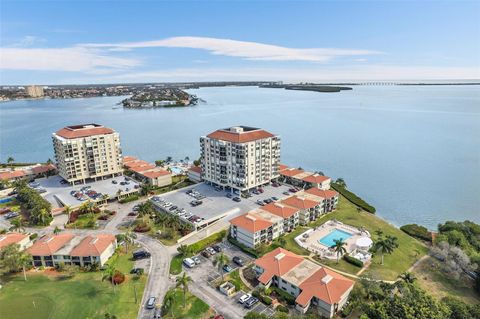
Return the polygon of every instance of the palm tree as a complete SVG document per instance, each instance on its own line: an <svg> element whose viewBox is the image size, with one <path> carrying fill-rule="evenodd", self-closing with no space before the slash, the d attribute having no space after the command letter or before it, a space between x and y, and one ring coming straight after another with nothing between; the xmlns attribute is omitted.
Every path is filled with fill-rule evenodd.
<svg viewBox="0 0 480 319"><path fill-rule="evenodd" d="M339 262L340 255L341 256L346 253L346 248L344 247L346 244L347 243L342 240L344 239L340 239L338 240L334 239L334 245L331 246L331 248L333 248L337 256L337 265Z"/></svg>
<svg viewBox="0 0 480 319"><path fill-rule="evenodd" d="M56 235L58 235L61 231L61 229L57 226L56 225L53 231L53 234Z"/></svg>
<svg viewBox="0 0 480 319"><path fill-rule="evenodd" d="M394 249L398 247L398 245L396 242L397 238L387 235L385 238L381 237L377 240L373 246L373 251L378 252L376 253L381 253L381 263L383 266L384 262L384 255L386 254L390 254L392 253Z"/></svg>
<svg viewBox="0 0 480 319"><path fill-rule="evenodd" d="M9 158L8 156L7 162L8 164L12 164L15 160L14 158L10 156Z"/></svg>
<svg viewBox="0 0 480 319"><path fill-rule="evenodd" d="M192 254L192 250L190 246L186 245L180 245L182 246L177 247L177 251L184 257L188 257Z"/></svg>
<svg viewBox="0 0 480 319"><path fill-rule="evenodd" d="M23 232L25 231L24 224L23 220L20 218L16 218L11 221L12 228L11 226L11 229L12 231Z"/></svg>
<svg viewBox="0 0 480 319"><path fill-rule="evenodd" d="M175 297L173 293L167 293L164 300L164 308L166 311L170 310L172 318L174 317L173 312L173 306L175 301Z"/></svg>
<svg viewBox="0 0 480 319"><path fill-rule="evenodd" d="M216 255L215 259L213 260L213 264L217 266L222 277L222 282L224 279L224 275L223 266L229 262L229 258L223 253L219 253L221 254Z"/></svg>
<svg viewBox="0 0 480 319"><path fill-rule="evenodd" d="M189 156L186 156L184 160L187 164L190 160Z"/></svg>
<svg viewBox="0 0 480 319"><path fill-rule="evenodd" d="M46 164L51 165L49 164L53 164L53 162L49 157L46 163Z"/></svg>
<svg viewBox="0 0 480 319"><path fill-rule="evenodd" d="M186 294L188 290L188 285L191 281L192 283L192 278L188 276L187 276L185 272L182 273L184 274L180 277L177 277L176 282L176 287L178 287L182 286L184 298L184 309L186 306Z"/></svg>
<svg viewBox="0 0 480 319"><path fill-rule="evenodd" d="M114 276L117 270L113 264L107 264L106 267L103 272L102 281L106 280L110 280L113 287L113 290L115 294L115 289Z"/></svg>
<svg viewBox="0 0 480 319"><path fill-rule="evenodd" d="M347 187L346 183L343 178L337 178L337 181L336 179L335 183L344 188L348 188Z"/></svg>
<svg viewBox="0 0 480 319"><path fill-rule="evenodd" d="M400 277L404 282L409 283L413 283L416 279L416 278L412 273L408 272L405 272L401 274Z"/></svg>
<svg viewBox="0 0 480 319"><path fill-rule="evenodd" d="M24 252L19 252L19 264L21 265L23 272L25 282L26 280L27 282L26 271L26 266L30 264L31 264L32 260L31 256L28 253Z"/></svg>
<svg viewBox="0 0 480 319"><path fill-rule="evenodd" d="M72 212L72 208L70 206L66 205L65 207L64 205L64 210L63 210L65 214L67 214L68 217L67 222L68 223L70 223L70 216Z"/></svg>
<svg viewBox="0 0 480 319"><path fill-rule="evenodd" d="M130 228L128 228L126 232L124 234L124 239L127 253L128 251L128 245L131 244L133 245L135 240L137 237L137 236L134 231Z"/></svg>
<svg viewBox="0 0 480 319"><path fill-rule="evenodd" d="M37 217L41 224L45 226L47 223L47 222L51 217L50 211L49 213L47 210L48 209L42 208L39 213Z"/></svg>
<svg viewBox="0 0 480 319"><path fill-rule="evenodd" d="M173 158L171 156L167 156L166 160L164 161L167 163L168 163L172 162Z"/></svg>

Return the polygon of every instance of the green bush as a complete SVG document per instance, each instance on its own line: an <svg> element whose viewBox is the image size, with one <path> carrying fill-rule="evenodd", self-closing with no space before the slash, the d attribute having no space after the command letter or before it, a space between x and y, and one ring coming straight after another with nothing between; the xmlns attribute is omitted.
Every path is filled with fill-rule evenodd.
<svg viewBox="0 0 480 319"><path fill-rule="evenodd" d="M233 238L229 236L228 237L228 241L239 248L244 252L250 255L255 258L259 258L260 257L258 253L253 249L246 246L242 244Z"/></svg>
<svg viewBox="0 0 480 319"><path fill-rule="evenodd" d="M332 188L338 192L342 195L348 200L354 204L358 206L364 210L373 214L376 212L376 208L372 206L356 195L345 188L336 183L331 183Z"/></svg>
<svg viewBox="0 0 480 319"><path fill-rule="evenodd" d="M37 238L38 237L38 233L34 233L30 235L29 238L31 240L33 240Z"/></svg>
<svg viewBox="0 0 480 319"><path fill-rule="evenodd" d="M279 304L276 308L276 310L280 312L287 313L289 312L288 307L287 307L283 305Z"/></svg>
<svg viewBox="0 0 480 319"><path fill-rule="evenodd" d="M223 230L221 231L201 240L191 245L190 246L191 250L193 253L197 253L203 250L208 246L221 241L226 235L227 231Z"/></svg>
<svg viewBox="0 0 480 319"><path fill-rule="evenodd" d="M275 292L277 295L279 300L285 302L290 305L295 305L295 297L282 290L277 287L271 287Z"/></svg>
<svg viewBox="0 0 480 319"><path fill-rule="evenodd" d="M128 203L139 199L140 198L138 194L133 194L131 195L130 195L124 198L119 200L119 203L124 204L124 203Z"/></svg>
<svg viewBox="0 0 480 319"><path fill-rule="evenodd" d="M351 256L350 256L346 254L343 257L344 260L351 264L361 268L362 266L363 268L364 263L360 260Z"/></svg>
<svg viewBox="0 0 480 319"><path fill-rule="evenodd" d="M420 225L414 224L408 224L400 227L401 230L411 236L422 240L430 242L432 241L431 234L426 227Z"/></svg>
<svg viewBox="0 0 480 319"><path fill-rule="evenodd" d="M261 299L263 303L267 305L271 305L272 303L272 299L270 297L263 295L261 295Z"/></svg>

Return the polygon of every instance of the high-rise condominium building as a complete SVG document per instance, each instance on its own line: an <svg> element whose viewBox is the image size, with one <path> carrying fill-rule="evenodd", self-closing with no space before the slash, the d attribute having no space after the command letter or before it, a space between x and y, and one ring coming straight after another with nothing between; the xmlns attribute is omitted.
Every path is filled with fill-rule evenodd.
<svg viewBox="0 0 480 319"><path fill-rule="evenodd" d="M280 137L262 129L243 126L237 126L218 130L200 138L201 150L201 161L202 179L210 183L226 188L242 191L254 188L269 183L271 180L279 177L280 147Z"/></svg>
<svg viewBox="0 0 480 319"><path fill-rule="evenodd" d="M29 86L27 87L26 88L26 93L31 97L42 97L44 96L44 92L43 87L39 86Z"/></svg>
<svg viewBox="0 0 480 319"><path fill-rule="evenodd" d="M84 124L82 125L68 126L61 129L52 135L57 166L60 176L70 183L94 179L95 180L105 177L109 177L122 174L122 151L121 151L119 134L113 130L97 124Z"/></svg>

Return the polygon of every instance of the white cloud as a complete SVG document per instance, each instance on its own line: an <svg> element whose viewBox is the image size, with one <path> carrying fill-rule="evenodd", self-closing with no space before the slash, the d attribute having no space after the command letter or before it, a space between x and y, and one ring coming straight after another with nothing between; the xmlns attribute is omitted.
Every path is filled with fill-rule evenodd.
<svg viewBox="0 0 480 319"><path fill-rule="evenodd" d="M96 49L76 47L70 48L0 48L0 69L23 70L54 71L66 71L89 72L107 69L123 69L133 67L139 65L139 61L132 59L114 57Z"/></svg>
<svg viewBox="0 0 480 319"><path fill-rule="evenodd" d="M344 56L352 56L378 54L380 52L369 50L346 49L324 48L311 48L305 49L285 47L255 42L239 41L235 40L203 37L173 37L165 39L140 42L113 43L93 44L85 44L86 47L107 48L111 50L125 50L141 48L167 47L170 48L186 48L207 50L215 55L220 55L243 58L250 60L275 61L298 61L325 62L335 57Z"/></svg>

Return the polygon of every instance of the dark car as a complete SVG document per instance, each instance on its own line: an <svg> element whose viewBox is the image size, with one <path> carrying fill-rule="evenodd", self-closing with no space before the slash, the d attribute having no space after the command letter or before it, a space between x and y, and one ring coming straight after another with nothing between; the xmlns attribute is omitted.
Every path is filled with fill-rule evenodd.
<svg viewBox="0 0 480 319"><path fill-rule="evenodd" d="M290 195L290 193L285 191L284 193L283 191L283 195L288 195L286 196Z"/></svg>
<svg viewBox="0 0 480 319"><path fill-rule="evenodd" d="M235 197L234 196L233 201L238 202L242 201L241 200L239 197Z"/></svg>
<svg viewBox="0 0 480 319"><path fill-rule="evenodd" d="M218 252L222 252L222 250L223 250L221 246L217 245L213 245L215 246L212 246L215 251Z"/></svg>
<svg viewBox="0 0 480 319"><path fill-rule="evenodd" d="M254 306L257 302L258 304L259 299L255 297L253 297L249 298L244 304L246 308L250 308Z"/></svg>
<svg viewBox="0 0 480 319"><path fill-rule="evenodd" d="M140 275L144 273L144 269L142 268L133 268L130 272L130 274L135 274Z"/></svg>
<svg viewBox="0 0 480 319"><path fill-rule="evenodd" d="M270 198L274 201L278 201L280 199L278 197L274 196Z"/></svg>
<svg viewBox="0 0 480 319"><path fill-rule="evenodd" d="M227 193L226 197L228 198L232 198L234 196L230 193Z"/></svg>
<svg viewBox="0 0 480 319"><path fill-rule="evenodd" d="M261 193L263 193L265 191L261 188L260 188L257 190Z"/></svg>
<svg viewBox="0 0 480 319"><path fill-rule="evenodd" d="M7 213L5 216L5 219L11 219L15 217L17 217L20 215L16 212L9 212L11 213Z"/></svg>
<svg viewBox="0 0 480 319"><path fill-rule="evenodd" d="M118 182L116 180L112 180L112 184L117 184Z"/></svg>
<svg viewBox="0 0 480 319"><path fill-rule="evenodd" d="M243 259L237 256L234 256L232 260L233 262L239 266L242 266L240 267L244 266L244 262Z"/></svg>
<svg viewBox="0 0 480 319"><path fill-rule="evenodd" d="M210 258L211 254L206 250L205 250L200 254L203 256L207 258Z"/></svg>
<svg viewBox="0 0 480 319"><path fill-rule="evenodd" d="M290 192L294 193L297 192L297 189L293 188L290 188L289 191Z"/></svg>
<svg viewBox="0 0 480 319"><path fill-rule="evenodd" d="M133 259L136 260L141 259L148 258L152 255L149 252L142 250L134 252L133 253Z"/></svg>
<svg viewBox="0 0 480 319"><path fill-rule="evenodd" d="M228 265L224 265L222 269L224 269L222 270L228 273L232 271L233 269L232 267Z"/></svg>
<svg viewBox="0 0 480 319"><path fill-rule="evenodd" d="M269 204L273 202L274 201L270 199L266 199L263 201L267 204Z"/></svg>

